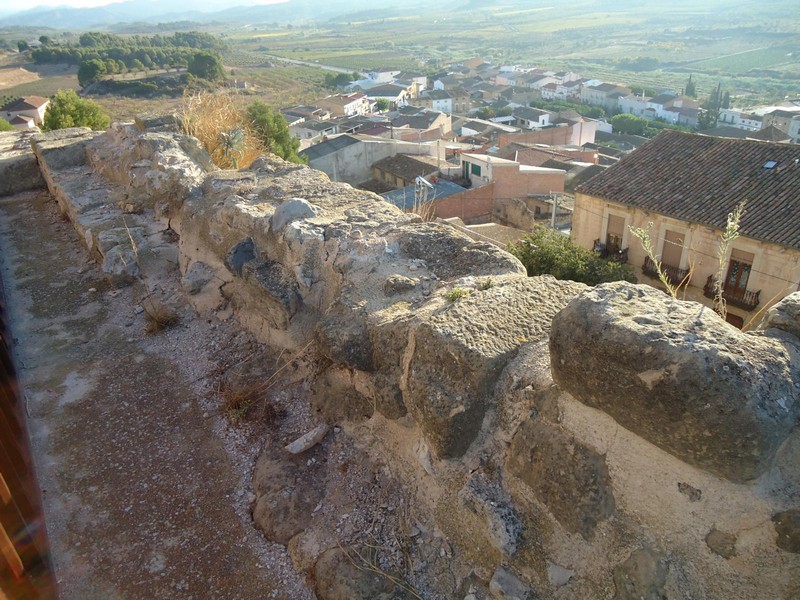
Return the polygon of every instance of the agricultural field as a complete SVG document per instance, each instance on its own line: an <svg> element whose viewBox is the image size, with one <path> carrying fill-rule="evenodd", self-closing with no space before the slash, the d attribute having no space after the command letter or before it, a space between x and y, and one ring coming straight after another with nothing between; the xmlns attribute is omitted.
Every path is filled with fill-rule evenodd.
<svg viewBox="0 0 800 600"><path fill-rule="evenodd" d="M701 4L688 0L674 0L668 6L650 3L624 3L608 0L562 5L536 0L467 1L456 6L443 0L424 11L377 7L314 22L276 23L249 22L238 26L208 25L203 30L219 36L229 47L222 56L228 78L249 84L242 97L256 96L278 106L310 102L331 92L323 87L326 66L361 72L385 66L434 74L458 61L479 56L493 63L533 65L556 70L572 70L589 77L635 86L680 91L691 73L701 98L720 85L731 93L734 106L744 106L800 95L800 17L792 0L775 0L768 12L755 0L739 0L734 11L729 0L708 0ZM55 64L48 72L19 62L21 55L8 52L0 54L0 92L7 95L49 95L64 87L79 89L74 69ZM58 41L74 39L77 32L25 31L24 36L31 40L43 33ZM127 101L119 99L109 108L117 115L129 110ZM10 43L23 32L0 32L0 39ZM304 65L286 64L277 58L308 62Z"/></svg>
<svg viewBox="0 0 800 600"><path fill-rule="evenodd" d="M79 89L77 81L77 68L64 65L36 65L28 61L27 57L14 52L0 53L0 94L4 96L15 97L28 95L51 96L59 89L66 88Z"/></svg>
<svg viewBox="0 0 800 600"><path fill-rule="evenodd" d="M50 72L43 73L36 79L8 86L0 87L0 92L4 95L16 97L23 96L39 96L48 97L54 95L57 90L62 89L80 89L77 78L77 69L73 67L68 69L62 69L58 71L47 70Z"/></svg>
<svg viewBox="0 0 800 600"><path fill-rule="evenodd" d="M312 102L330 93L323 85L325 71L319 68L299 65L288 65L281 63L276 63L270 66L261 66L247 67L235 66L226 59L225 63L231 77L248 84L248 88L242 95L257 97L269 104L277 106L286 106L295 104Z"/></svg>
<svg viewBox="0 0 800 600"><path fill-rule="evenodd" d="M711 0L700 7L687 0L678 0L659 12L658 5L620 8L617 3L601 0L595 3L564 7L549 5L531 7L532 2L500 2L462 11L405 15L390 11L361 12L307 27L252 27L226 37L234 48L360 71L389 65L431 73L456 61L478 56L498 64L526 64L555 69L571 69L588 76L626 84L680 90L691 72L701 95L708 93L720 82L744 103L800 93L800 19L787 1L784 10L765 15L758 2L745 2L735 11L726 10L723 0ZM655 63L647 70L630 68L638 57Z"/></svg>
<svg viewBox="0 0 800 600"><path fill-rule="evenodd" d="M715 71L734 74L744 74L754 70L777 69L785 67L792 67L800 69L800 45L796 46L781 46L760 48L738 52L715 58L702 60L691 63L693 67L707 71Z"/></svg>

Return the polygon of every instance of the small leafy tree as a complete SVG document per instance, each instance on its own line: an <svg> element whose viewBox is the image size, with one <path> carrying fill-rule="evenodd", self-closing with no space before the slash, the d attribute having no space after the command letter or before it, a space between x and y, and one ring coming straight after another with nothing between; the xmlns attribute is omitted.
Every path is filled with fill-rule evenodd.
<svg viewBox="0 0 800 600"><path fill-rule="evenodd" d="M477 114L478 118L486 120L492 118L496 116L495 110L491 107L487 106L479 109L476 114Z"/></svg>
<svg viewBox="0 0 800 600"><path fill-rule="evenodd" d="M78 97L74 90L66 89L57 92L48 106L43 121L43 129L47 131L72 127L84 126L96 130L106 129L110 123L110 118L96 102Z"/></svg>
<svg viewBox="0 0 800 600"><path fill-rule="evenodd" d="M301 163L306 162L298 154L300 144L298 140L291 136L285 119L277 110L260 100L256 100L248 106L246 113L247 118L255 134L264 146L271 152L290 162Z"/></svg>
<svg viewBox="0 0 800 600"><path fill-rule="evenodd" d="M575 244L566 236L558 232L538 225L523 241L509 246L509 252L516 256L526 268L529 276L550 274L559 279L571 280L591 285L620 280L636 282L634 271L629 265L604 260L589 250Z"/></svg>
<svg viewBox="0 0 800 600"><path fill-rule="evenodd" d="M130 64L130 70L134 72L139 72L144 70L144 64L138 59L133 59Z"/></svg>
<svg viewBox="0 0 800 600"><path fill-rule="evenodd" d="M0 132L7 131L12 131L15 129L14 128L9 122L4 119L0 119Z"/></svg>
<svg viewBox="0 0 800 600"><path fill-rule="evenodd" d="M334 89L340 87L344 87L348 85L352 80L353 82L352 75L354 74L340 73L335 75L331 73L326 73L324 80L324 85L329 88Z"/></svg>
<svg viewBox="0 0 800 600"><path fill-rule="evenodd" d="M390 107L390 103L388 99L384 98L378 98L375 102L377 111L387 111Z"/></svg>
<svg viewBox="0 0 800 600"><path fill-rule="evenodd" d="M201 51L191 56L188 65L188 72L193 75L199 78L211 81L221 80L225 78L225 73L220 56L214 52L206 51Z"/></svg>
<svg viewBox="0 0 800 600"><path fill-rule="evenodd" d="M648 125L648 120L631 114L621 114L613 117L610 121L612 125L614 133L633 135L644 135Z"/></svg>
<svg viewBox="0 0 800 600"><path fill-rule="evenodd" d="M107 74L107 67L105 62L99 59L91 59L93 60L82 61L80 64L77 75L79 84L84 87L98 81Z"/></svg>

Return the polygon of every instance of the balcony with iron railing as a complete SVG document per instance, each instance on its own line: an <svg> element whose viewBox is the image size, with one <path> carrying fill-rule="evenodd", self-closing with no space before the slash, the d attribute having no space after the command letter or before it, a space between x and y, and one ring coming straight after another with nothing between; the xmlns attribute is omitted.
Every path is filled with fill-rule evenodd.
<svg viewBox="0 0 800 600"><path fill-rule="evenodd" d="M688 285L691 279L689 269L684 269L668 264L662 263L661 268L670 283L675 286ZM655 263L646 255L642 269L643 273L649 277L659 279L658 269Z"/></svg>
<svg viewBox="0 0 800 600"><path fill-rule="evenodd" d="M602 244L599 238L594 242L593 251L599 254L601 258L625 264L628 262L628 248L620 248L619 246L611 244Z"/></svg>
<svg viewBox="0 0 800 600"><path fill-rule="evenodd" d="M754 310L760 304L760 294L761 290L755 291L739 288L734 288L730 286L723 286L723 298L727 304L748 311ZM708 278L704 288L704 295L711 299L715 298L716 292L715 288L716 278L712 273Z"/></svg>

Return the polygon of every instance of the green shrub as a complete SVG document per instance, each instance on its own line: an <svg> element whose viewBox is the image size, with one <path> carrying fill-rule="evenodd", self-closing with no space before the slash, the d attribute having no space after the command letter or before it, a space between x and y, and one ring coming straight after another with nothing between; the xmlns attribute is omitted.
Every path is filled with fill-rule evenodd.
<svg viewBox="0 0 800 600"><path fill-rule="evenodd" d="M110 118L97 103L91 100L78 97L74 90L66 89L57 92L48 106L43 120L43 129L47 131L72 127L84 126L96 130L106 129L110 123Z"/></svg>
<svg viewBox="0 0 800 600"><path fill-rule="evenodd" d="M566 236L553 230L539 226L521 242L509 245L509 251L523 263L529 276L548 274L552 275L558 279L571 280L592 285L607 282L621 280L636 282L634 271L629 265L604 260L589 250L575 244Z"/></svg>
<svg viewBox="0 0 800 600"><path fill-rule="evenodd" d="M470 294L469 290L459 287L455 287L449 292L445 296L448 301L453 302Z"/></svg>

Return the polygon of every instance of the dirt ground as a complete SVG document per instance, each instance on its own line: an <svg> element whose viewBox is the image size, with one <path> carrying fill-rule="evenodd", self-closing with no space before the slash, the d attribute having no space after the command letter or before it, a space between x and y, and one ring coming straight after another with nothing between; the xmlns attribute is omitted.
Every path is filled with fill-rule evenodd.
<svg viewBox="0 0 800 600"><path fill-rule="evenodd" d="M8 67L4 68L0 68L0 90L22 84L32 82L41 78L38 74L19 67Z"/></svg>
<svg viewBox="0 0 800 600"><path fill-rule="evenodd" d="M138 305L142 291L134 288L113 289L79 243L71 224L63 220L50 196L41 192L0 198L0 266L8 300L15 355L29 414L29 429L43 497L53 559L62 599L166 598L276 598L296 600L310 599L310 592L292 568L285 547L267 542L253 527L250 515L252 466L266 431L256 423L231 428L217 401L214 373L253 354L252 339L217 317L190 318L185 306L178 306L179 322L156 334L146 333L146 315ZM177 281L163 280L152 293L164 299L175 297ZM30 233L29 223L37 223L36 234Z"/></svg>

